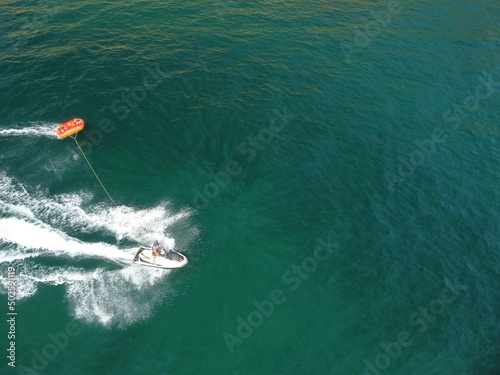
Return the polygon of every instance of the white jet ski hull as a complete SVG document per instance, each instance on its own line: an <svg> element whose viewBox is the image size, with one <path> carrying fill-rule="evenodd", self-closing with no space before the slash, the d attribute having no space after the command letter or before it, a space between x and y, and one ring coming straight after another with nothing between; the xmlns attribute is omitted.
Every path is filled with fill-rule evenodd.
<svg viewBox="0 0 500 375"><path fill-rule="evenodd" d="M135 257L133 263L145 266L164 269L172 269L184 267L188 262L187 258L182 254L176 251L173 252L174 257L169 257L164 255L158 256L154 259L152 255L152 250L148 248L141 247Z"/></svg>

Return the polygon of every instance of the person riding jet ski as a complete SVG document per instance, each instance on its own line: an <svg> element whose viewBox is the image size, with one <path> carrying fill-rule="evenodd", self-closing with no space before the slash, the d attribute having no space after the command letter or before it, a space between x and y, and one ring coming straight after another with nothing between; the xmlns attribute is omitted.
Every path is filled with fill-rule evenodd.
<svg viewBox="0 0 500 375"><path fill-rule="evenodd" d="M162 245L156 240L152 246L151 248L152 250L153 263L156 264L156 257L160 257L163 255L161 254L166 254L166 250L165 246Z"/></svg>
<svg viewBox="0 0 500 375"><path fill-rule="evenodd" d="M167 250L165 246L162 245L156 240L151 247L145 247L141 246L137 252L132 262L138 264L145 266L149 266L166 269L179 268L185 266L188 262L187 258L182 254L175 250ZM159 258L158 262L156 258Z"/></svg>

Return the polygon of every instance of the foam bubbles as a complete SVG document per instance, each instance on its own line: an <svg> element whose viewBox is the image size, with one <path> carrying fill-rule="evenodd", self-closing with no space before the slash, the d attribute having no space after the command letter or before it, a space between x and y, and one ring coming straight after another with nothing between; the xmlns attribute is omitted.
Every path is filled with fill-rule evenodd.
<svg viewBox="0 0 500 375"><path fill-rule="evenodd" d="M167 292L164 286L158 286L160 279L165 278L170 271L152 270L139 266L131 266L120 270L102 272L97 274L90 275L85 279L68 283L67 297L75 313L75 317L91 323L97 323L107 326L115 324L120 328L149 317L153 308Z"/></svg>
<svg viewBox="0 0 500 375"><path fill-rule="evenodd" d="M0 239L22 248L27 256L33 256L34 253L26 253L26 250L30 250L43 249L43 254L54 253L63 254L70 257L85 256L102 257L113 260L130 260L130 254L119 249L115 246L104 243L89 243L78 240L69 236L62 232L47 225L42 222L32 223L16 218L8 218L6 219L0 219Z"/></svg>
<svg viewBox="0 0 500 375"><path fill-rule="evenodd" d="M168 248L173 248L175 244L174 240L165 234L165 229L175 223L189 216L189 211L183 211L174 213L169 210L166 202L161 203L155 207L143 209L138 209L126 206L92 205L88 203L92 199L92 195L85 192L55 195L49 198L39 191L29 192L21 185L5 175L0 174L0 213L7 212L15 216L20 216L31 221L35 218L53 227L68 232L93 233L100 230L115 237L117 241L127 240L147 244L156 239L163 242Z"/></svg>
<svg viewBox="0 0 500 375"><path fill-rule="evenodd" d="M149 317L154 307L169 294L165 281L172 271L153 269L132 264L137 246L124 248L119 244L124 240L147 244L158 239L171 249L175 246L175 240L168 235L168 227L190 216L189 211L172 213L166 201L154 207L139 209L125 206L91 205L92 195L87 193L76 193L51 196L39 188L27 188L17 181L0 173L0 264L13 264L16 268L19 299L28 298L37 293L39 285L63 285L66 290L66 297L75 318L105 326L116 326L123 327ZM8 284L7 278L0 275L0 293L6 293ZM81 259L91 259L84 268L75 266ZM103 239L89 243L88 237ZM117 243L111 243L114 237Z"/></svg>
<svg viewBox="0 0 500 375"><path fill-rule="evenodd" d="M55 138L59 138L55 131L59 125L58 123L42 122L30 122L21 126L17 126L12 128L0 130L0 136L41 136Z"/></svg>

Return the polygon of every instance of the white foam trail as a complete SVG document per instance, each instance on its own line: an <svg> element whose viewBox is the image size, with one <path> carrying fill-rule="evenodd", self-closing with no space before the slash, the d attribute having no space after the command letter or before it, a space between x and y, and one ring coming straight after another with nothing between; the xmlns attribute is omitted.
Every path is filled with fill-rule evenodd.
<svg viewBox="0 0 500 375"><path fill-rule="evenodd" d="M36 281L30 279L22 275L16 277L16 299L21 300L30 297L36 293L37 289L37 285ZM8 289L9 283L9 279L7 278L0 277L0 288L5 295Z"/></svg>
<svg viewBox="0 0 500 375"><path fill-rule="evenodd" d="M136 210L129 207L125 206L104 210L97 216L88 216L86 219L95 226L102 226L114 234L117 240L121 240L125 238L134 239L143 243L149 243L157 239L168 247L173 249L175 245L174 239L165 236L164 230L173 223L187 216L188 212L183 212L173 215L169 215L165 206L161 205L154 208L146 210Z"/></svg>
<svg viewBox="0 0 500 375"><path fill-rule="evenodd" d="M6 219L0 219L0 239L14 244L28 250L32 250L41 249L45 250L44 255L48 252L62 254L73 257L80 256L105 258L117 261L131 261L131 254L123 251L114 246L103 243L86 243L70 237L64 233L41 223L36 224L27 222L17 218L8 218ZM28 253L25 257L31 257L42 254L38 252L36 253ZM11 261L12 257L5 259L0 258L0 261Z"/></svg>
<svg viewBox="0 0 500 375"><path fill-rule="evenodd" d="M171 271L153 269L134 265L118 270L108 271L102 268L91 271L85 271L72 267L65 268L55 267L47 267L34 264L24 263L16 266L17 298L21 299L30 297L36 293L40 283L51 285L64 285L66 289L66 296L75 318L105 326L113 326L124 327L150 316L153 308L159 303L168 291L168 284L162 281L169 275ZM0 275L0 288L4 294L7 291L9 280Z"/></svg>
<svg viewBox="0 0 500 375"><path fill-rule="evenodd" d="M86 279L69 283L67 290L67 297L74 310L76 318L90 322L99 323L105 326L115 324L119 327L123 327L135 322L149 317L153 308L165 294L165 283L160 282L170 271L153 270L139 266L132 266L124 269L100 273L96 275L91 275Z"/></svg>
<svg viewBox="0 0 500 375"><path fill-rule="evenodd" d="M7 211L26 218L35 216L53 227L57 227L66 230L77 230L83 233L91 233L99 230L103 230L113 235L118 241L130 240L146 244L158 239L170 248L174 248L174 240L165 235L165 228L182 219L189 216L189 212L185 211L174 214L170 213L165 203L149 209L136 209L126 206L112 207L108 205L100 206L90 206L84 209L85 203L91 199L91 195L87 193L75 194L64 194L48 198L40 194L29 193L19 184L14 183L12 179L0 174L0 212Z"/></svg>
<svg viewBox="0 0 500 375"><path fill-rule="evenodd" d="M17 127L8 129L0 129L0 136L24 136L28 135L33 136L44 136L54 138L59 138L55 132L59 124L55 123L31 122L21 127Z"/></svg>
<svg viewBox="0 0 500 375"><path fill-rule="evenodd" d="M33 213L29 208L22 206L18 206L0 201L0 214L8 214L18 216L25 217L29 219L35 219L35 217Z"/></svg>
<svg viewBox="0 0 500 375"><path fill-rule="evenodd" d="M90 276L99 274L103 270L100 269L90 272L71 267L66 268L54 267L46 267L36 264L24 262L24 263L15 263L16 275L16 296L18 300L30 297L35 294L38 288L38 284L41 283L52 285L61 285L88 279L90 274ZM0 277L0 287L2 287L4 291L7 291L9 279Z"/></svg>
<svg viewBox="0 0 500 375"><path fill-rule="evenodd" d="M78 236L91 234L104 236L109 242L109 235L114 236L118 242L125 239L148 244L157 239L173 249L175 243L173 238L169 238L166 231L170 225L188 216L190 212L171 213L166 203L147 209L137 209L125 206L91 205L92 194L84 193L49 196L39 188L26 188L20 183L0 172L0 264L11 263L17 268L18 299L28 298L36 293L40 284L66 286L66 295L75 318L108 326L126 326L150 316L153 308L167 295L163 281L171 271L153 269L132 264L132 258L137 248L122 249L116 244L97 242L91 243L80 240ZM123 268L109 270L109 263L104 263L95 269L85 269L72 266L56 267L47 265L46 256L69 260L85 258L112 260L118 262ZM0 293L7 293L8 279L0 274Z"/></svg>

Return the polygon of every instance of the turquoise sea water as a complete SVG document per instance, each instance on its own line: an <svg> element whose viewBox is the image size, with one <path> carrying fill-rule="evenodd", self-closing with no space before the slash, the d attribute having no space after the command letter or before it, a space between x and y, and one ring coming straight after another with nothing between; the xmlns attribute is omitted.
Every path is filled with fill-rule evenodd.
<svg viewBox="0 0 500 375"><path fill-rule="evenodd" d="M500 9L496 1L333 1L183 1L8 1L0 5L0 336L1 374L183 374L496 375L500 373L499 298L499 145L498 114L500 83L499 45ZM190 262L183 270L159 271L130 264L138 243L149 244L156 239L184 253ZM118 206L110 202L72 140L55 137L57 125L75 117L84 118L87 127L76 138ZM14 310L9 310L9 282L17 286ZM12 343L15 350L15 369L7 363Z"/></svg>

